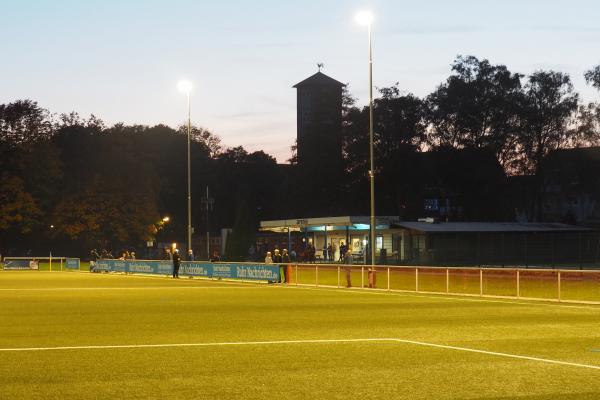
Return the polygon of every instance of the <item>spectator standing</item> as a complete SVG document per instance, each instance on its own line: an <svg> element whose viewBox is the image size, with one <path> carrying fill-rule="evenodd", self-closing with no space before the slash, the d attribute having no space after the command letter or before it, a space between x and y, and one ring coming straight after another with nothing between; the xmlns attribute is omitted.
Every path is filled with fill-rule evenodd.
<svg viewBox="0 0 600 400"><path fill-rule="evenodd" d="M192 249L189 249L187 255L187 261L195 261L195 257Z"/></svg>
<svg viewBox="0 0 600 400"><path fill-rule="evenodd" d="M179 278L179 271L181 259L178 249L174 249L172 256L173 268L173 278Z"/></svg>
<svg viewBox="0 0 600 400"><path fill-rule="evenodd" d="M265 261L263 261L267 264L272 264L273 262L272 255L271 257L271 252L267 252L266 254Z"/></svg>
<svg viewBox="0 0 600 400"><path fill-rule="evenodd" d="M277 264L281 264L282 262L282 257L280 253L279 249L276 248L274 251L274 254L272 258L273 263Z"/></svg>
<svg viewBox="0 0 600 400"><path fill-rule="evenodd" d="M281 257L281 262L285 264L289 264L291 261L290 256L287 249L283 249L283 251Z"/></svg>
<svg viewBox="0 0 600 400"><path fill-rule="evenodd" d="M345 258L345 255L347 251L347 245L343 242L341 242L340 247L340 254L339 261L344 262Z"/></svg>
<svg viewBox="0 0 600 400"><path fill-rule="evenodd" d="M352 253L351 249L349 248L348 248L344 256L344 261L343 261L345 265L344 268L347 285L348 288L352 287L351 282L351 272L352 268L351 266L353 262Z"/></svg>
<svg viewBox="0 0 600 400"><path fill-rule="evenodd" d="M221 261L220 257L219 252L215 250L213 253L213 254L210 259L210 262L219 262Z"/></svg>
<svg viewBox="0 0 600 400"><path fill-rule="evenodd" d="M290 257L293 262L295 262L297 259L297 254L295 249L292 249L290 253Z"/></svg>

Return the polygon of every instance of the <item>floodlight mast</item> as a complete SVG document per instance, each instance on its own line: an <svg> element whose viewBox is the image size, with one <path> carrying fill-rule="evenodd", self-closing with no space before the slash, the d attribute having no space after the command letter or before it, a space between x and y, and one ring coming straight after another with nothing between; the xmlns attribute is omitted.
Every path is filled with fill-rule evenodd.
<svg viewBox="0 0 600 400"><path fill-rule="evenodd" d="M190 154L191 138L191 105L190 96L192 88L191 82L187 81L180 81L178 85L178 89L187 96L188 113L187 136L187 226L187 245L188 251L192 249L192 245L191 208L191 158Z"/></svg>
<svg viewBox="0 0 600 400"><path fill-rule="evenodd" d="M373 133L374 129L373 122L373 68L372 45L372 28L374 16L371 11L361 11L356 14L356 21L361 25L368 27L369 63L369 143L370 165L369 173L370 185L370 250L371 254L370 261L371 265L375 266L376 238L376 227L375 204L375 184L374 155L374 142Z"/></svg>

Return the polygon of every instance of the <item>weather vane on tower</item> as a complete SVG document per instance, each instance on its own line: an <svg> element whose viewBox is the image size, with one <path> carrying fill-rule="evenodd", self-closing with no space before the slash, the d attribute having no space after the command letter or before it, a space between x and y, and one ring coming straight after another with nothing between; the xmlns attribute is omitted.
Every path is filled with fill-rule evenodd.
<svg viewBox="0 0 600 400"><path fill-rule="evenodd" d="M324 63L318 63L317 65L318 67L318 71L321 72L321 69L325 68L324 67Z"/></svg>

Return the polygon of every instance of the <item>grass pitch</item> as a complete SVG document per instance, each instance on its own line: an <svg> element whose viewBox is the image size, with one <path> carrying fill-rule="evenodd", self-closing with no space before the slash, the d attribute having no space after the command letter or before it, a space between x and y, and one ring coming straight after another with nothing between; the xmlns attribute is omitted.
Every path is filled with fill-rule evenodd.
<svg viewBox="0 0 600 400"><path fill-rule="evenodd" d="M248 399L280 398L375 399L596 399L600 398L600 307L594 306L349 290L299 288L197 280L82 273L0 272L0 399L43 398L211 399L215 398Z"/></svg>

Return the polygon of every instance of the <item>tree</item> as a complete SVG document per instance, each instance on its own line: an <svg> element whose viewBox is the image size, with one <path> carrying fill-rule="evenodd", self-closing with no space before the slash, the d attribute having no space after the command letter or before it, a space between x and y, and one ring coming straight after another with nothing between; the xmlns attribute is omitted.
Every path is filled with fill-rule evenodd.
<svg viewBox="0 0 600 400"><path fill-rule="evenodd" d="M431 124L428 143L433 146L451 146L457 148L488 148L492 150L503 165L507 165L513 156L513 141L518 119L517 103L522 93L521 81L522 75L510 72L505 65L493 65L487 60L480 60L472 56L458 56L452 66L453 74L427 98L429 112L428 119Z"/></svg>
<svg viewBox="0 0 600 400"><path fill-rule="evenodd" d="M574 89L568 74L552 71L537 71L528 78L521 106L520 125L520 130L517 141L522 157L517 161L518 169L525 173L537 174L539 166L542 160L550 151L565 147L575 140L576 132L571 129L574 113L578 109L579 96Z"/></svg>
<svg viewBox="0 0 600 400"><path fill-rule="evenodd" d="M225 255L228 260L235 261L245 261L248 254L248 250L251 244L255 242L256 233L258 225L256 216L253 207L249 206L243 197L239 197L236 202L235 217L231 234L229 236L226 244Z"/></svg>
<svg viewBox="0 0 600 400"><path fill-rule="evenodd" d="M407 185L411 185L414 175L406 173L415 162L414 155L424 142L427 125L424 101L411 94L401 95L397 84L390 87L379 88L380 97L374 101L374 136L377 201L377 209L381 212L397 214L406 204ZM354 212L364 212L368 204L368 198L361 193L368 193L369 145L369 110L367 106L362 109L350 106L344 110L343 129L343 153L347 172L346 183L348 206Z"/></svg>
<svg viewBox="0 0 600 400"><path fill-rule="evenodd" d="M191 128L191 140L204 145L209 151L211 157L216 157L222 150L221 140L219 136L212 134L210 131L203 128L192 125ZM186 125L180 125L178 129L178 133L187 135L188 131L188 127L186 123Z"/></svg>
<svg viewBox="0 0 600 400"><path fill-rule="evenodd" d="M43 140L49 139L54 132L50 114L47 110L40 107L37 102L29 100L20 100L6 104L0 104L0 141L8 144L12 147Z"/></svg>
<svg viewBox="0 0 600 400"><path fill-rule="evenodd" d="M586 72L584 76L586 80L589 84L592 84L592 86L600 90L600 64L592 69Z"/></svg>
<svg viewBox="0 0 600 400"><path fill-rule="evenodd" d="M519 172L535 176L533 194L527 214L534 220L541 221L546 189L546 185L541 168L544 158L552 151L570 146L577 141L577 130L572 128L574 120L574 113L578 108L579 96L574 91L569 75L553 71L537 71L528 78L521 106L520 129L517 139L517 147L520 153L520 158L516 159L514 165Z"/></svg>
<svg viewBox="0 0 600 400"><path fill-rule="evenodd" d="M573 147L583 147L598 146L600 143L600 104L591 102L591 103L580 105L576 117L576 124L572 129L574 130L574 134L571 139L571 143Z"/></svg>
<svg viewBox="0 0 600 400"><path fill-rule="evenodd" d="M600 104L592 102L585 105L580 106L577 121L577 132L583 145L598 145L600 142ZM600 65L599 65L583 74L587 82L600 91Z"/></svg>
<svg viewBox="0 0 600 400"><path fill-rule="evenodd" d="M159 220L157 175L152 166L143 159L131 157L132 152L122 143L115 145L114 137L106 136L92 136L87 139L95 143L94 157L88 160L89 165L73 181L64 192L53 212L52 219L57 234L72 240L81 240L86 246L93 246L100 242L112 245L135 245L149 239L153 232L154 223Z"/></svg>
<svg viewBox="0 0 600 400"><path fill-rule="evenodd" d="M41 213L30 193L26 192L24 183L21 178L4 173L0 174L0 186L3 190L0 190L0 232L12 230L20 234L25 234L29 233L40 224L39 220Z"/></svg>

